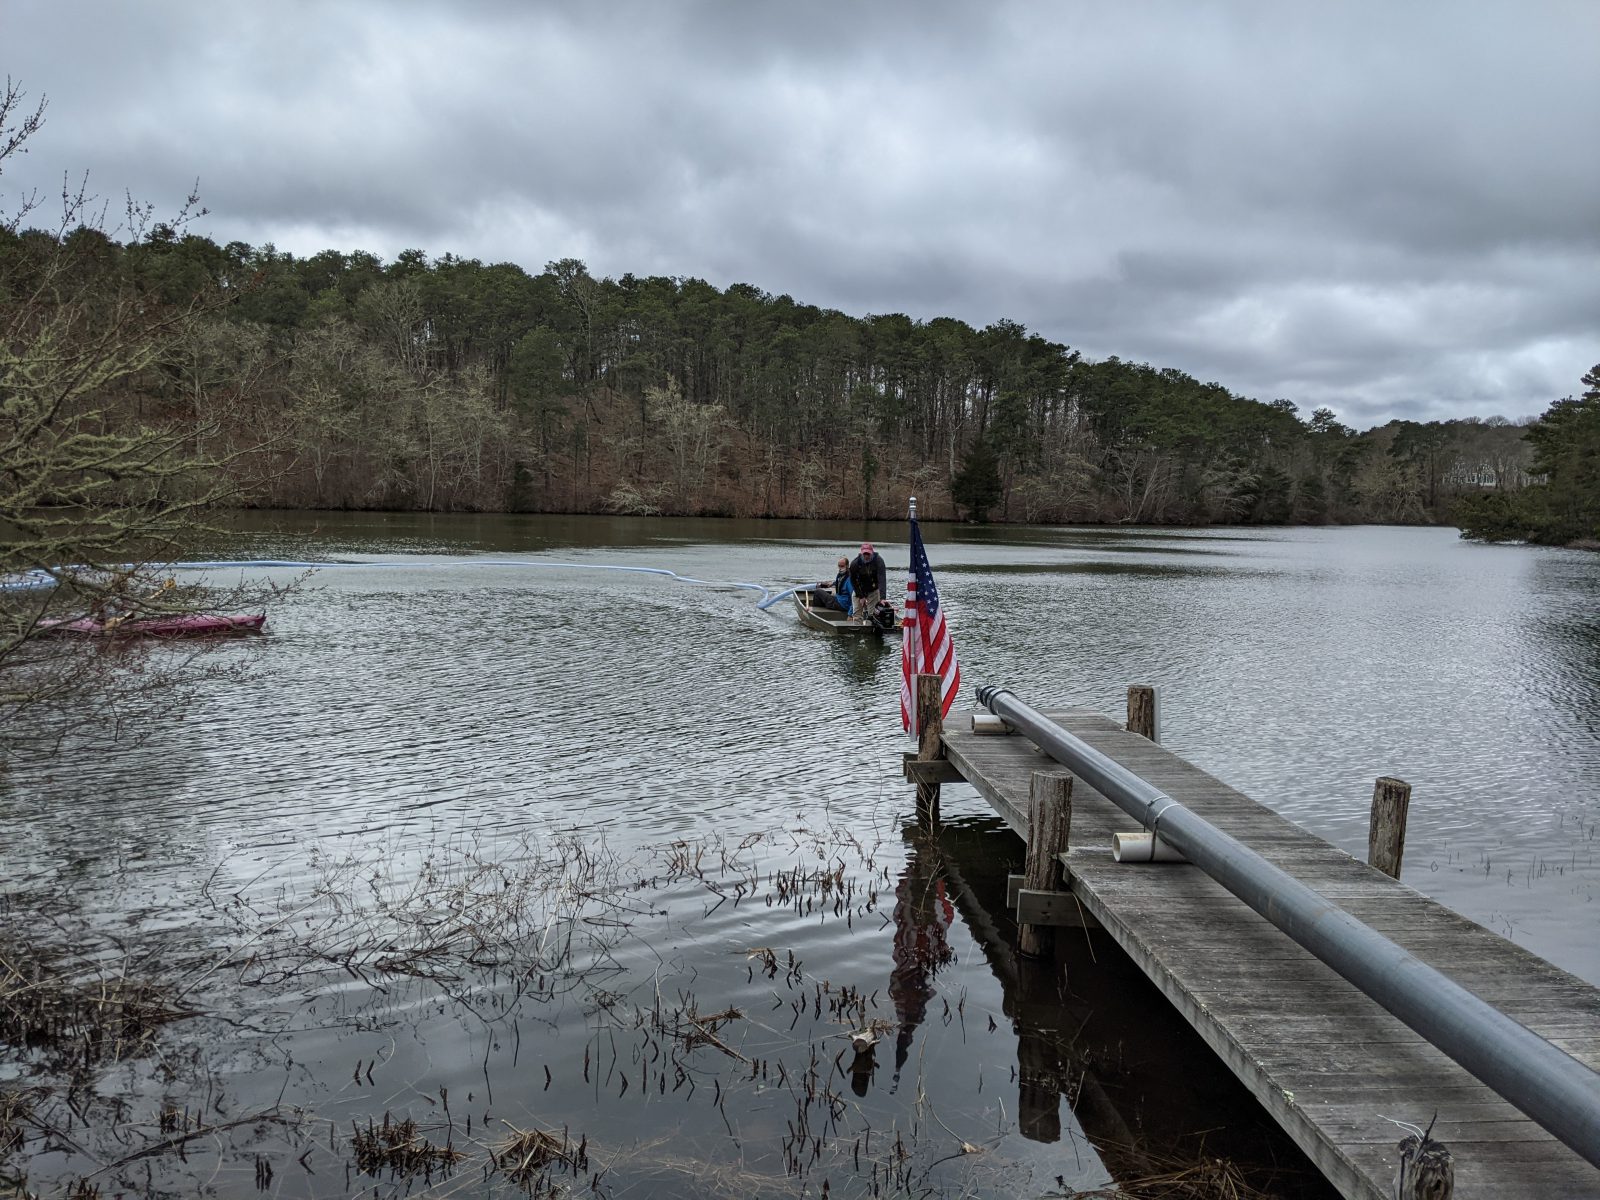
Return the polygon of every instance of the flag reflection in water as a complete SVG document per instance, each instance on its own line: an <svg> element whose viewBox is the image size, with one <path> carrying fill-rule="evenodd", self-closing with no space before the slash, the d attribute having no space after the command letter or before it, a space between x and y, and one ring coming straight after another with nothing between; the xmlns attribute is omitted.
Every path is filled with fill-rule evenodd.
<svg viewBox="0 0 1600 1200"><path fill-rule="evenodd" d="M934 978L939 969L956 959L947 935L956 912L946 893L942 855L934 844L915 839L895 892L893 962L888 991L897 1019L894 1081L897 1085L917 1028L925 1018L928 1004L934 994Z"/></svg>

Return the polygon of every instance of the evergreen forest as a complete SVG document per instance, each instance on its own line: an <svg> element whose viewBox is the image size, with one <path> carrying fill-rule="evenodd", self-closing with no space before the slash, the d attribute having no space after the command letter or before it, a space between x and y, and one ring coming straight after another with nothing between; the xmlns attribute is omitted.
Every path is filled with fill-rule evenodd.
<svg viewBox="0 0 1600 1200"><path fill-rule="evenodd" d="M229 474L235 503L268 507L626 513L841 518L898 516L913 493L928 519L1165 524L1451 522L1464 501L1480 533L1538 520L1551 537L1593 536L1594 508L1562 508L1554 493L1569 478L1594 493L1595 395L1559 403L1531 431L1498 417L1349 429L1327 408L1303 415L1290 399L1257 400L1173 369L1110 358L1097 362L1004 318L978 329L957 319L843 314L740 282L722 290L698 278L595 277L577 260L552 261L537 275L513 265L407 251L388 263L369 253L328 250L309 257L210 239L157 223L122 242L85 223L65 232L0 230L0 296L8 307L3 392L40 377L42 362L83 361L52 421L92 415L93 434L158 424ZM1581 425L1587 466L1569 464L1564 439Z"/></svg>
<svg viewBox="0 0 1600 1200"><path fill-rule="evenodd" d="M1586 390L1577 398L1568 397L1556 402L1526 430L1525 439L1532 449L1532 485L1512 491L1488 491L1465 497L1456 510L1455 520L1466 537L1488 541L1521 540L1550 545L1570 545L1600 550L1600 367L1599 363L1581 378Z"/></svg>

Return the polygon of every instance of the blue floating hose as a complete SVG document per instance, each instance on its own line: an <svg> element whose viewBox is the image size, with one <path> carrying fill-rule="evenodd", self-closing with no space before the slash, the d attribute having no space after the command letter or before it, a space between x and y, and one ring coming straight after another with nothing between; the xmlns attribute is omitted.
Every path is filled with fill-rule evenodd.
<svg viewBox="0 0 1600 1200"><path fill-rule="evenodd" d="M663 576L685 583L704 586L729 587L760 592L762 597L756 608L766 610L796 591L798 587L790 587L774 595L766 586L751 582L705 580L688 576L663 568L588 563L552 562L533 560L461 560L443 563L379 562L324 562L272 559L191 561L154 565L151 569L161 571L278 568L314 570L345 569L386 569L415 570L429 568L459 568L463 566L484 566L630 572ZM29 590L55 586L57 579L54 571L32 570L0 579L0 590Z"/></svg>
<svg viewBox="0 0 1600 1200"><path fill-rule="evenodd" d="M757 606L761 611L769 608L798 591L803 585L798 585L786 589L759 602Z"/></svg>

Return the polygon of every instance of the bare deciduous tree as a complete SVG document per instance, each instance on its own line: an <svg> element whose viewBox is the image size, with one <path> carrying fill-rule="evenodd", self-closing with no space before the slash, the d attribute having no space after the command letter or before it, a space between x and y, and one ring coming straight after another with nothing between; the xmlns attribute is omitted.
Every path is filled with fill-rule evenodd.
<svg viewBox="0 0 1600 1200"><path fill-rule="evenodd" d="M729 424L725 408L719 404L702 404L684 396L676 379L669 379L665 386L649 388L645 392L646 401L660 424L662 443L670 476L669 485L673 497L682 509L690 509L720 462Z"/></svg>
<svg viewBox="0 0 1600 1200"><path fill-rule="evenodd" d="M172 301L143 286L104 226L85 184L63 189L61 212L50 229L22 227L39 213L38 197L26 196L0 224L0 731L0 754L24 734L57 736L87 697L97 702L84 727L114 733L131 704L193 675L194 658L169 654L159 661L109 656L47 635L57 621L115 607L123 618L197 611L230 599L176 583L163 568L203 528L206 511L237 489L225 482L215 438L223 392L210 393L199 321L222 300L210 290ZM43 102L29 112L22 89L8 80L0 101L0 170L43 125ZM167 238L198 210L192 197L174 224L154 225L149 208L128 203L126 232L133 247L152 236ZM181 391L170 386L189 367Z"/></svg>

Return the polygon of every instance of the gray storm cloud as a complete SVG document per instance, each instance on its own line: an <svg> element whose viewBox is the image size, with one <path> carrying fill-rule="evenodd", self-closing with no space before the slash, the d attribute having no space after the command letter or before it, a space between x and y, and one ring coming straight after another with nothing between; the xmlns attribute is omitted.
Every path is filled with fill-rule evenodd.
<svg viewBox="0 0 1600 1200"><path fill-rule="evenodd" d="M1586 3L1258 5L656 4L288 3L269 6L0 0L0 68L50 103L47 129L0 181L9 201L28 187L53 195L64 173L88 170L99 190L175 205L197 176L208 208L201 232L296 250L423 248L539 267L550 258L583 257L596 273L659 273L747 283L846 311L958 316L979 325L1006 316L1085 352L1174 366L1247 395L1333 408L1357 426L1399 416L1532 415L1566 393L1600 357L1600 161L1591 151L1600 104L1600 7Z"/></svg>

